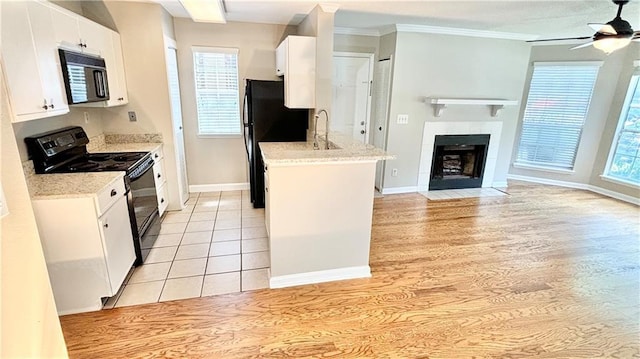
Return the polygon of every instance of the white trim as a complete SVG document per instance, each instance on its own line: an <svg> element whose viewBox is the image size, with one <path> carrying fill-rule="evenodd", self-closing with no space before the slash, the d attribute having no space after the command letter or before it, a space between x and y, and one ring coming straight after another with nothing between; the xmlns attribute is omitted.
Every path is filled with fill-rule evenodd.
<svg viewBox="0 0 640 359"><path fill-rule="evenodd" d="M381 192L383 195L392 194L396 194L413 193L418 192L418 187L416 186L407 186L405 187L399 187L383 188Z"/></svg>
<svg viewBox="0 0 640 359"><path fill-rule="evenodd" d="M640 189L640 185L637 184L632 182L626 181L613 177L606 175L602 174L604 175L600 175L600 178L605 181L610 182L629 187L635 189Z"/></svg>
<svg viewBox="0 0 640 359"><path fill-rule="evenodd" d="M318 5L321 9L324 12L329 13L333 13L337 12L340 7L340 4L334 3L319 3Z"/></svg>
<svg viewBox="0 0 640 359"><path fill-rule="evenodd" d="M233 54L238 55L239 53L239 48L227 47L204 46L193 46L191 47L192 53L198 52L201 53L218 53Z"/></svg>
<svg viewBox="0 0 640 359"><path fill-rule="evenodd" d="M640 206L640 198L638 198L613 191L596 186L579 183L546 179L526 176L514 175L510 174L506 177L509 179L518 180L535 183L571 188L577 189L586 190L619 200Z"/></svg>
<svg viewBox="0 0 640 359"><path fill-rule="evenodd" d="M270 277L269 282L270 288L282 288L310 284L359 278L371 278L371 273L369 265L365 266L360 266L326 270L321 271L317 271Z"/></svg>
<svg viewBox="0 0 640 359"><path fill-rule="evenodd" d="M515 162L511 165L515 168L519 168L529 170L534 170L539 171L556 173L565 174L574 174L575 170L548 167L530 164L528 164Z"/></svg>
<svg viewBox="0 0 640 359"><path fill-rule="evenodd" d="M189 193L200 192L209 192L224 191L245 190L249 190L249 183L228 183L224 184L216 184L194 185L189 185Z"/></svg>
<svg viewBox="0 0 640 359"><path fill-rule="evenodd" d="M397 32L409 32L422 33L439 34L463 36L489 38L515 40L530 40L534 39L538 36L536 35L517 33L500 32L483 30L478 30L458 28L444 27L423 25L405 24L396 24L395 27Z"/></svg>
<svg viewBox="0 0 640 359"><path fill-rule="evenodd" d="M369 163L373 162L377 162L378 160L395 159L395 157L386 155L388 156L371 156L371 159L353 160L327 159L326 160L320 157L316 158L308 158L299 160L296 162L291 162L291 160L267 160L263 163L269 167L294 167L298 166L321 165L349 165ZM316 150L319 151L336 151L334 150Z"/></svg>
<svg viewBox="0 0 640 359"><path fill-rule="evenodd" d="M347 57L366 58L371 59L373 62L374 55L373 53L369 53L351 52L334 51L333 54L334 57Z"/></svg>
<svg viewBox="0 0 640 359"><path fill-rule="evenodd" d="M504 188L508 187L508 182L506 181L494 181L492 185L492 188Z"/></svg>
<svg viewBox="0 0 640 359"><path fill-rule="evenodd" d="M377 37L380 36L380 31L376 29L367 29L355 28L339 27L335 27L334 30L334 34L342 35L346 35L369 36L373 36Z"/></svg>
<svg viewBox="0 0 640 359"><path fill-rule="evenodd" d="M384 26L378 28L378 29L380 36L382 36L396 32L397 32L396 27L395 25L386 25Z"/></svg>
<svg viewBox="0 0 640 359"><path fill-rule="evenodd" d="M629 203L640 206L640 198L638 198L613 191L596 186L590 185L589 188L590 191L606 196L623 201Z"/></svg>
<svg viewBox="0 0 640 359"><path fill-rule="evenodd" d="M540 61L536 62L532 62L534 67L539 66L537 67L550 66L595 66L602 67L604 63L603 61Z"/></svg>

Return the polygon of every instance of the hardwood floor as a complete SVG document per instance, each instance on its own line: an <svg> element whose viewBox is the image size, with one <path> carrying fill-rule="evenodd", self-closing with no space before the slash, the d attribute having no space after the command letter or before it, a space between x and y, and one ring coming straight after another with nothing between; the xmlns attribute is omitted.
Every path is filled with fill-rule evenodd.
<svg viewBox="0 0 640 359"><path fill-rule="evenodd" d="M70 358L112 358L163 357L186 358L277 358L326 357L349 358L460 358L464 357L537 358L640 358L640 209L636 206L584 191L510 181L509 196L438 201L430 201L418 194L392 195L375 199L371 252L372 278L272 290L265 290L123 308L61 317Z"/></svg>

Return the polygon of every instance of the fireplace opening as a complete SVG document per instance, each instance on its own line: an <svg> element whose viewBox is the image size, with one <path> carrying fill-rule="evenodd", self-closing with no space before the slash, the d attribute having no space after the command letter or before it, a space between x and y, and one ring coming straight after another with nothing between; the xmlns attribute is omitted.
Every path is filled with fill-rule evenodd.
<svg viewBox="0 0 640 359"><path fill-rule="evenodd" d="M477 134L473 135L436 135L435 140L430 181L428 190L471 188L478 188L482 187L482 181L488 148L490 135L486 134Z"/></svg>

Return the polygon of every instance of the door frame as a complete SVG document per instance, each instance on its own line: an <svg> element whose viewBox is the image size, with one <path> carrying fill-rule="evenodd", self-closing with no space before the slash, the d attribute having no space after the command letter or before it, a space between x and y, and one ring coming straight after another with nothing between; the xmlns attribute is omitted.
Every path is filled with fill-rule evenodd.
<svg viewBox="0 0 640 359"><path fill-rule="evenodd" d="M390 61L389 66L389 77L386 112L385 115L384 128L382 132L382 136L383 150L387 152L388 140L388 132L390 124L391 102L393 90L393 83L394 67L395 63L393 53L388 58L378 59L378 63L382 61ZM380 172L376 171L375 185L381 194L384 188L384 181L386 169L387 160L381 160L377 162L377 166L380 166Z"/></svg>
<svg viewBox="0 0 640 359"><path fill-rule="evenodd" d="M339 57L344 57L365 58L369 59L369 72L368 76L369 80L368 89L368 93L366 109L365 131L365 139L364 143L368 145L370 140L371 122L371 115L372 93L372 84L373 80L374 66L375 54L373 53L344 52L335 51L334 50L332 58ZM332 86L333 88L333 81Z"/></svg>

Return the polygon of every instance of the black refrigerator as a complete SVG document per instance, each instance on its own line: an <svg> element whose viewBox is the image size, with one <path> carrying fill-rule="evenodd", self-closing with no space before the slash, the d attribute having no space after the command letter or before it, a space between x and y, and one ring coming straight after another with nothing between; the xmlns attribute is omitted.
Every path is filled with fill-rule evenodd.
<svg viewBox="0 0 640 359"><path fill-rule="evenodd" d="M306 141L309 113L309 109L290 109L284 106L284 81L276 81L252 80L247 79L246 81L243 116L244 128L244 137L249 163L251 199L254 208L264 208L265 204L264 181L264 167L258 142L283 142Z"/></svg>

